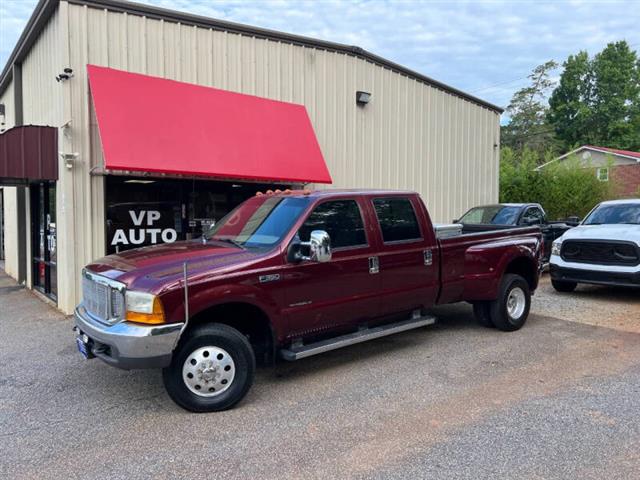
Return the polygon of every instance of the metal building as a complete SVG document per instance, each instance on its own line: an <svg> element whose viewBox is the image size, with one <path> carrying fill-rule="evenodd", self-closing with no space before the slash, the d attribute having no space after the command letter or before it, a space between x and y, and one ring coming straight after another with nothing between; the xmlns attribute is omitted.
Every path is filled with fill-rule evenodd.
<svg viewBox="0 0 640 480"><path fill-rule="evenodd" d="M54 300L62 311L70 313L80 297L80 271L84 265L118 247L112 230L129 221L130 205L150 205L154 211L168 211L165 227L175 230L178 238L190 238L256 190L307 182L277 177L249 181L246 173L207 176L109 168L102 148L105 140L94 104L88 72L90 65L204 86L305 106L334 187L371 187L413 189L421 193L436 221L447 222L475 204L495 202L498 197L499 129L500 108L361 49L353 47L116 0L40 0L0 77L0 180L3 202L5 269L11 275ZM176 114L175 98L162 98L154 104ZM182 139L169 128L161 134L179 144ZM23 131L27 125L37 126L29 132ZM18 134L27 140L15 143ZM178 164L189 159L175 158ZM177 123L185 118L169 118ZM53 169L56 175L43 175Z"/></svg>

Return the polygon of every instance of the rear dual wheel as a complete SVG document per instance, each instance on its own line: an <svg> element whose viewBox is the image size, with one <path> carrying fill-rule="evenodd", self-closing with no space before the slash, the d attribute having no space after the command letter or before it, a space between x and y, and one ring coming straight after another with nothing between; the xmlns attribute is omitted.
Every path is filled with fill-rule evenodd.
<svg viewBox="0 0 640 480"><path fill-rule="evenodd" d="M520 329L525 323L528 317L531 301L531 297L528 284L524 278L515 274L505 274L502 279L499 289L497 299L489 302L479 302L474 304L474 314L478 322L485 327L495 327L503 331L514 331Z"/></svg>

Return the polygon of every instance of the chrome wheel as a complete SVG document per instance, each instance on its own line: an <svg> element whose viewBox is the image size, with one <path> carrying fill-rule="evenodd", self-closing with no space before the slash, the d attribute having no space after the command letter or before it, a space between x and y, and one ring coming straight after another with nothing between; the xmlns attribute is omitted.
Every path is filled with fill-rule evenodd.
<svg viewBox="0 0 640 480"><path fill-rule="evenodd" d="M525 310L526 306L526 296L524 291L519 287L514 287L509 293L507 300L506 307L508 315L511 319L516 320L520 318L523 314Z"/></svg>
<svg viewBox="0 0 640 480"><path fill-rule="evenodd" d="M206 346L197 349L187 356L183 366L182 373L183 381L190 391L197 395L205 397L213 397L219 395L228 389L231 385L235 376L235 364L232 358L227 351L221 348L212 346Z"/></svg>

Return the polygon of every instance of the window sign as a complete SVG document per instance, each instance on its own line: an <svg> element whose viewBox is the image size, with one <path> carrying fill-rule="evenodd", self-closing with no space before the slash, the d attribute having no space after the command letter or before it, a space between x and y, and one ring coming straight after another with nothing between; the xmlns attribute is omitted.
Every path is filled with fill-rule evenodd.
<svg viewBox="0 0 640 480"><path fill-rule="evenodd" d="M284 187L260 184L247 184L213 181L178 179L160 179L106 176L106 239L107 255L135 248L198 238L210 229L237 205L246 199L254 196L257 191Z"/></svg>
<svg viewBox="0 0 640 480"><path fill-rule="evenodd" d="M161 218L161 213L157 210L129 210L128 212L133 224L133 228L126 229L122 228L115 230L111 244L112 246L127 245L134 245L139 246L145 244L156 244L161 241L164 243L174 243L177 239L177 231L173 228L157 228L157 223Z"/></svg>

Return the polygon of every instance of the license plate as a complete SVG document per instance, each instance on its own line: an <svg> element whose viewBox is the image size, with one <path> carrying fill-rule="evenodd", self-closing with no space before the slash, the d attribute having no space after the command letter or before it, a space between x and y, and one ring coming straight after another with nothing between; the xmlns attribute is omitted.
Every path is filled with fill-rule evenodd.
<svg viewBox="0 0 640 480"><path fill-rule="evenodd" d="M76 344L79 351L85 359L88 359L92 357L92 355L88 343L84 342L80 336L76 336Z"/></svg>

